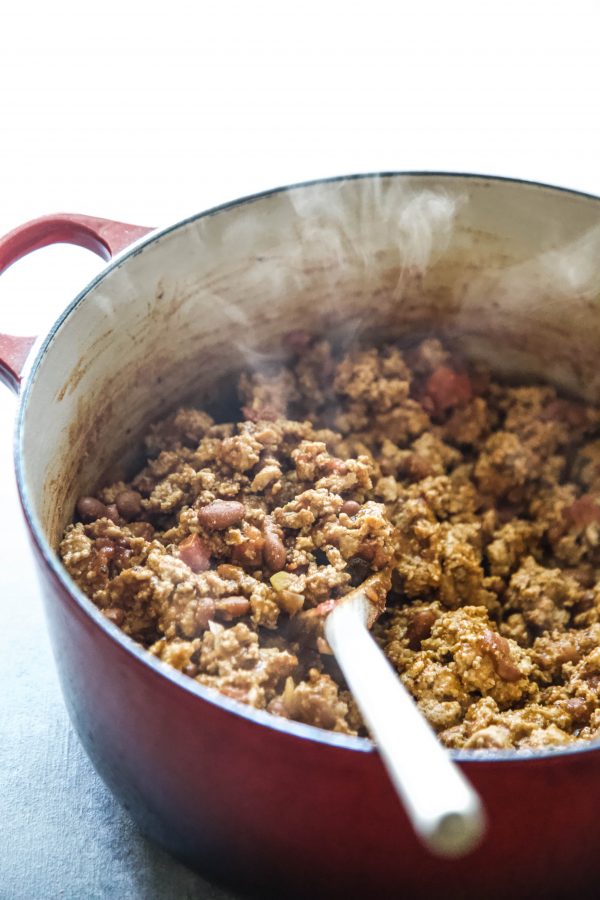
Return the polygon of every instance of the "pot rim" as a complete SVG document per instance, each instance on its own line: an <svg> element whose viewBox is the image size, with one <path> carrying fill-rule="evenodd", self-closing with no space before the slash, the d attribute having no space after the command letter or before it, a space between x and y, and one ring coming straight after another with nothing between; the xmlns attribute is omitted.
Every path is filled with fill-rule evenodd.
<svg viewBox="0 0 600 900"><path fill-rule="evenodd" d="M408 170L358 173L307 180L269 189L226 202L187 217L137 240L113 258L76 296L59 316L45 336L36 342L24 374L24 387L20 394L13 441L14 464L20 501L29 533L51 577L86 617L90 619L129 655L178 687L225 711L250 722L288 735L335 748L374 754L377 748L370 739L337 733L279 717L231 699L215 690L202 685L152 655L107 619L69 576L47 540L33 511L23 469L23 428L25 411L36 374L63 323L108 273L122 265L128 258L136 256L157 240L193 222L261 200L298 189L364 179L424 177L428 179L475 180L504 183L568 194L600 203L600 196L591 193L536 181L505 176L447 171ZM600 739L585 744L553 749L527 750L450 750L452 760L463 763L558 761L564 757L574 757L600 750Z"/></svg>

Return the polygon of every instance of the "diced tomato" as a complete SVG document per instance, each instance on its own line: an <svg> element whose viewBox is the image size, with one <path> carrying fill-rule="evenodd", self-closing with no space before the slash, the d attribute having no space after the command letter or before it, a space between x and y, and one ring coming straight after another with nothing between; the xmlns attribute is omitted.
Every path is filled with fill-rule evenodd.
<svg viewBox="0 0 600 900"><path fill-rule="evenodd" d="M457 406L466 404L473 397L473 390L470 378L465 374L459 373L447 366L439 366L428 378L425 387L425 395L432 401L435 413L440 413Z"/></svg>
<svg viewBox="0 0 600 900"><path fill-rule="evenodd" d="M588 493L582 495L569 506L564 509L563 515L575 525L585 527L593 523L600 522L600 506L593 494Z"/></svg>
<svg viewBox="0 0 600 900"><path fill-rule="evenodd" d="M210 568L210 551L206 545L197 534L193 534L183 540L179 545L179 557L185 563L196 573L204 572Z"/></svg>

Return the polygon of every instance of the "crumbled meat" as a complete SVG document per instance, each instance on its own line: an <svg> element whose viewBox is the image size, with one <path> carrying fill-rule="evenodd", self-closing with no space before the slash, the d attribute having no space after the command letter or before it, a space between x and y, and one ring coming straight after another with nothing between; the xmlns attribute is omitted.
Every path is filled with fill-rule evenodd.
<svg viewBox="0 0 600 900"><path fill-rule="evenodd" d="M181 674L236 701L317 727L352 734L367 732L324 636L323 622L338 600L362 583L383 613L373 626L373 634L444 745L470 749L550 748L600 737L600 409L562 397L549 385L506 385L464 360L434 337L407 348L358 346L345 353L305 332L293 332L282 344L291 361L240 376L238 421L221 425L205 412L185 406L148 429L146 465L129 481L117 481L78 499L75 522L66 528L59 552L71 577L111 622Z"/></svg>

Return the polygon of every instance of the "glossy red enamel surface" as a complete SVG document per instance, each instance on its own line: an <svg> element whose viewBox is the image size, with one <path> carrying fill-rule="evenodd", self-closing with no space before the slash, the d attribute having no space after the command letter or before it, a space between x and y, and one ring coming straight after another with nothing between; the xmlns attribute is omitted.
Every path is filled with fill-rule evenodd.
<svg viewBox="0 0 600 900"><path fill-rule="evenodd" d="M29 253L46 246L58 243L74 244L93 251L103 259L107 260L153 230L152 228L82 215L61 213L42 217L24 224L0 238L0 274L11 265ZM23 367L36 338L0 334L0 379L16 392L20 383Z"/></svg>
<svg viewBox="0 0 600 900"><path fill-rule="evenodd" d="M22 257L33 251L52 244L65 243L77 245L90 250L107 260L154 229L144 226L139 226L91 216L63 213L59 213L42 217L19 226L0 239L0 273Z"/></svg>
<svg viewBox="0 0 600 900"><path fill-rule="evenodd" d="M0 379L14 391L18 391L24 365L35 341L35 337L16 336L0 334Z"/></svg>

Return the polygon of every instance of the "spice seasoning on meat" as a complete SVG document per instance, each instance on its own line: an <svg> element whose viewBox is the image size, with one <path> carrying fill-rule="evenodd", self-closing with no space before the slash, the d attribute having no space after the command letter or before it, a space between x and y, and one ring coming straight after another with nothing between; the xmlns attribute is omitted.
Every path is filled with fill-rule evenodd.
<svg viewBox="0 0 600 900"><path fill-rule="evenodd" d="M147 464L129 483L119 482L77 502L77 522L67 527L59 552L70 575L112 622L167 664L233 699L305 723L350 734L367 733L323 635L323 620L341 596L379 570L393 569L386 612L373 629L375 637L443 743L453 748L549 748L600 737L600 410L564 399L549 385L504 385L466 364L434 338L402 351L397 346L362 347L337 355L327 342L295 332L286 345L294 355L291 364L272 374L244 374L240 380L240 422L217 425L206 412L184 407L151 428L146 440Z"/></svg>

